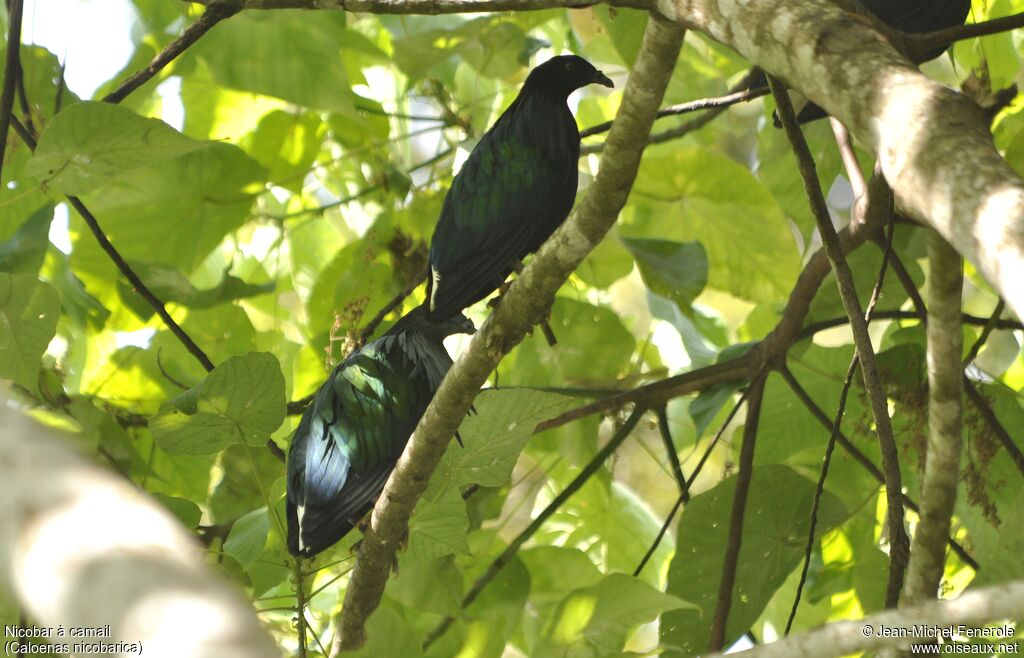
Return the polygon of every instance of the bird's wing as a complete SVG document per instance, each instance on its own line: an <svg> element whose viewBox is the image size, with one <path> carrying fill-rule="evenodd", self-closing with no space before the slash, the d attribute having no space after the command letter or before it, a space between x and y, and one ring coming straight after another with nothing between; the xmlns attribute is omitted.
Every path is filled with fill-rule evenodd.
<svg viewBox="0 0 1024 658"><path fill-rule="evenodd" d="M431 245L430 259L433 277L431 311L446 317L481 299L499 286L518 260L537 247L564 218L572 204L576 189L576 164L574 159L570 165L554 161L536 149L531 148L510 129L498 125L478 143L455 179L445 201Z"/></svg>
<svg viewBox="0 0 1024 658"><path fill-rule="evenodd" d="M295 523L301 530L304 552L316 552L338 540L370 507L382 488L411 431L410 418L417 413L404 407L412 404L409 381L370 354L360 352L347 359L320 390L296 432L289 456L289 504L295 508Z"/></svg>

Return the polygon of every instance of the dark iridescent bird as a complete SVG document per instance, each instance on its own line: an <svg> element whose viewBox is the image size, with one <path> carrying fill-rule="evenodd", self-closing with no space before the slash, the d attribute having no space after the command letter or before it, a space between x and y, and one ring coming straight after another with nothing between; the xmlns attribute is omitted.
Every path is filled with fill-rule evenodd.
<svg viewBox="0 0 1024 658"><path fill-rule="evenodd" d="M971 0L857 0L871 13L882 22L895 29L908 34L922 34L959 26L965 22L971 7ZM828 116L823 109L813 104L808 104L799 110L798 119L802 123ZM947 50L948 46L937 48L927 53L925 61L929 61L938 57Z"/></svg>
<svg viewBox="0 0 1024 658"><path fill-rule="evenodd" d="M577 189L580 140L577 124L566 102L572 91L593 83L613 87L611 80L580 56L556 56L532 70L516 98L478 143L451 184L432 240L426 304L431 318L442 319L455 315L500 287L525 256L534 251L564 222L574 202Z"/></svg>
<svg viewBox="0 0 1024 658"><path fill-rule="evenodd" d="M303 416L293 438L287 461L287 496L288 548L293 555L310 557L331 546L351 530L372 507L412 433L453 361L441 342L448 335L474 332L473 324L460 313L439 323L428 320L421 306L400 319L387 333L347 357L330 375Z"/></svg>

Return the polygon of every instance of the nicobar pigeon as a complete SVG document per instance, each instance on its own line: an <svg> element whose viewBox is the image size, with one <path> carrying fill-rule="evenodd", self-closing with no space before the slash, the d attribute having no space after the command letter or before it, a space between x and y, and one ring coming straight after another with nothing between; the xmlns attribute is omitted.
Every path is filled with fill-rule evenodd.
<svg viewBox="0 0 1024 658"><path fill-rule="evenodd" d="M526 255L535 251L563 223L572 208L577 190L580 137L574 117L566 104L570 93L591 83L612 87L611 80L582 57L571 55L552 58L531 71L516 98L477 144L452 182L431 242L426 304L430 318L443 319L456 314L498 289Z"/></svg>
<svg viewBox="0 0 1024 658"><path fill-rule="evenodd" d="M965 22L971 7L971 0L858 0L866 9L882 22L895 29L910 34L922 34L959 26ZM828 116L822 108L812 103L808 103L798 113L799 122L804 123ZM938 58L949 46L937 48L928 53L926 61ZM776 116L775 118L776 128L781 126Z"/></svg>
<svg viewBox="0 0 1024 658"><path fill-rule="evenodd" d="M474 332L474 325L460 313L437 323L428 319L422 306L402 318L382 336L352 354L335 368L301 419L289 450L287 464L287 499L288 549L295 556L311 557L339 541L370 511L416 426L453 361L441 342L449 334Z"/></svg>

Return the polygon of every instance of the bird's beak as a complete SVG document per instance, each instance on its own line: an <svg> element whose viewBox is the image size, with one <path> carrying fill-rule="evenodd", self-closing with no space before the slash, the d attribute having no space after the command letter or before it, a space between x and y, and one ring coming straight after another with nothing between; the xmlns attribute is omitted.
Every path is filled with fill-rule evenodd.
<svg viewBox="0 0 1024 658"><path fill-rule="evenodd" d="M602 72L597 70L591 83L601 84L600 85L611 88L614 88L614 85L611 79Z"/></svg>

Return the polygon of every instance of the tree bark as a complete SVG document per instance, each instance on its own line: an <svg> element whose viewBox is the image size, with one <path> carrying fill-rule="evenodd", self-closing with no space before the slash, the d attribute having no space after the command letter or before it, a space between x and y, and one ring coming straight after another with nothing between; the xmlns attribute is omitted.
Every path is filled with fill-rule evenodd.
<svg viewBox="0 0 1024 658"><path fill-rule="evenodd" d="M7 405L5 395L0 408L0 454L5 468L0 490L0 587L14 595L37 628L63 628L67 636L49 638L51 642L140 643L142 655L163 658L277 658L281 653L255 617L251 605L203 563L203 550L170 513L128 482L87 462L61 439ZM110 626L109 638L71 638L71 628L96 628ZM73 653L82 656L112 655L109 651Z"/></svg>

